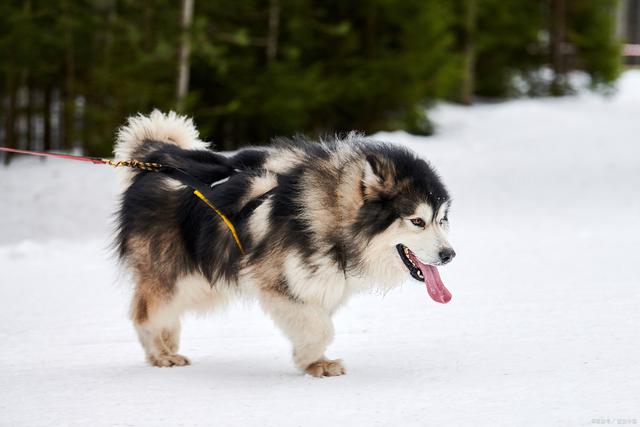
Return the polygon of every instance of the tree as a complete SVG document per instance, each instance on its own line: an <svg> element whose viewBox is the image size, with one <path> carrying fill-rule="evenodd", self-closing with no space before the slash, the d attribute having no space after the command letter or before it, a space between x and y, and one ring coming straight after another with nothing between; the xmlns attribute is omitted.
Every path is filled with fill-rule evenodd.
<svg viewBox="0 0 640 427"><path fill-rule="evenodd" d="M182 37L180 45L178 70L177 93L177 111L183 111L184 109L185 99L187 95L189 82L189 61L191 45L189 32L191 28L193 14L194 0L182 0L182 14L181 25Z"/></svg>
<svg viewBox="0 0 640 427"><path fill-rule="evenodd" d="M366 132L401 129L425 135L433 131L424 107L439 98L470 104L477 97L508 97L515 93L515 77L528 83L530 95L545 95L556 89L569 90L565 74L576 68L588 72L597 87L614 81L619 71L619 44L614 35L616 0L376 0L246 0L240 1L146 0L6 0L0 4L0 90L2 113L1 145L69 149L79 146L91 155L107 156L111 152L114 132L127 116L156 109L176 109L194 116L204 137L215 141L219 149L234 149L246 143L262 144L277 135L341 133L355 128ZM538 76L547 66L556 69L554 85ZM34 132L40 122L43 131Z"/></svg>

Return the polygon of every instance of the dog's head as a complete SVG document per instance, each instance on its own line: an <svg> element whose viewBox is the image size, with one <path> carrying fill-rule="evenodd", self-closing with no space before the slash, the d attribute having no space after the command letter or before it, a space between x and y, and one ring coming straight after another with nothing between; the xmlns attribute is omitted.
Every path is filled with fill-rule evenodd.
<svg viewBox="0 0 640 427"><path fill-rule="evenodd" d="M450 201L448 193L435 171L423 160L404 148L385 145L370 147L363 163L361 188L363 196L363 202L354 225L354 231L367 242L364 255L367 273L382 281L402 281L409 276L418 281L425 282L429 294L436 302L447 303L452 296L442 283L436 266L447 264L455 257L455 253L447 238Z"/></svg>

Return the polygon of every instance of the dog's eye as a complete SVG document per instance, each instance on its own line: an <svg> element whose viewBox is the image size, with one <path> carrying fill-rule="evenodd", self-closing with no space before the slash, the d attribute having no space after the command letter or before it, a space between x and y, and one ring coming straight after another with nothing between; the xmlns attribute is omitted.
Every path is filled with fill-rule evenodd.
<svg viewBox="0 0 640 427"><path fill-rule="evenodd" d="M447 226L448 224L448 219L446 216L442 218L439 223L440 223L441 226Z"/></svg>
<svg viewBox="0 0 640 427"><path fill-rule="evenodd" d="M422 228L424 228L426 225L425 221L421 218L412 218L414 219L410 219L411 223L416 226Z"/></svg>

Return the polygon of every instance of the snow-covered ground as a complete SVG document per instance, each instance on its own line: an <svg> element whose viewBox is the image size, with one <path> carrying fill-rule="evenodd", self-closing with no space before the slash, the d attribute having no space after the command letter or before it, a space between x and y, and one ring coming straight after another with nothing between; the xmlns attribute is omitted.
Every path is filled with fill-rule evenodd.
<svg viewBox="0 0 640 427"><path fill-rule="evenodd" d="M336 317L336 338L328 355L343 358L349 371L345 377L317 379L297 374L290 361L288 343L254 304L239 305L207 318L188 318L184 325L182 352L192 358L192 367L161 369L148 367L126 316L130 287L119 273L109 251L110 216L117 200L117 181L111 168L54 160L18 159L8 168L0 168L0 404L0 426L117 425L262 425L578 425L640 423L640 71L625 73L615 96L607 98L587 93L561 99L521 100L469 108L442 105L432 113L440 132L434 138L419 138L400 133L377 135L417 149L439 169L454 196L451 237L459 257L440 272L454 297L449 305L434 304L423 287L412 281L386 295L356 296Z"/></svg>

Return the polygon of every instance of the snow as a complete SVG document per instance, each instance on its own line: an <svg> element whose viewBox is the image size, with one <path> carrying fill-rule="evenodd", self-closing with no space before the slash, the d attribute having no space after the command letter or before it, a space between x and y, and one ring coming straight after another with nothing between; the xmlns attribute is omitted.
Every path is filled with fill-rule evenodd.
<svg viewBox="0 0 640 427"><path fill-rule="evenodd" d="M117 202L118 181L110 168L56 160L19 158L8 168L0 168L0 357L0 426L80 425L263 425L584 425L640 422L640 280L640 143L640 71L629 71L622 76L617 94L606 97L584 92L570 98L523 100L466 107L439 105L431 114L439 126L437 136L425 139L400 132L376 135L418 150L438 168L455 199L450 219L457 260L440 271L454 298L448 306L433 303L423 287L411 281L384 296L370 294L355 297L336 317L336 338L327 355L344 358L349 374L343 377L316 379L296 373L291 362L288 343L253 303L242 303L207 318L187 317L183 328L182 352L194 361L189 368L158 369L147 366L127 317L130 286L115 264L109 248L110 217Z"/></svg>

